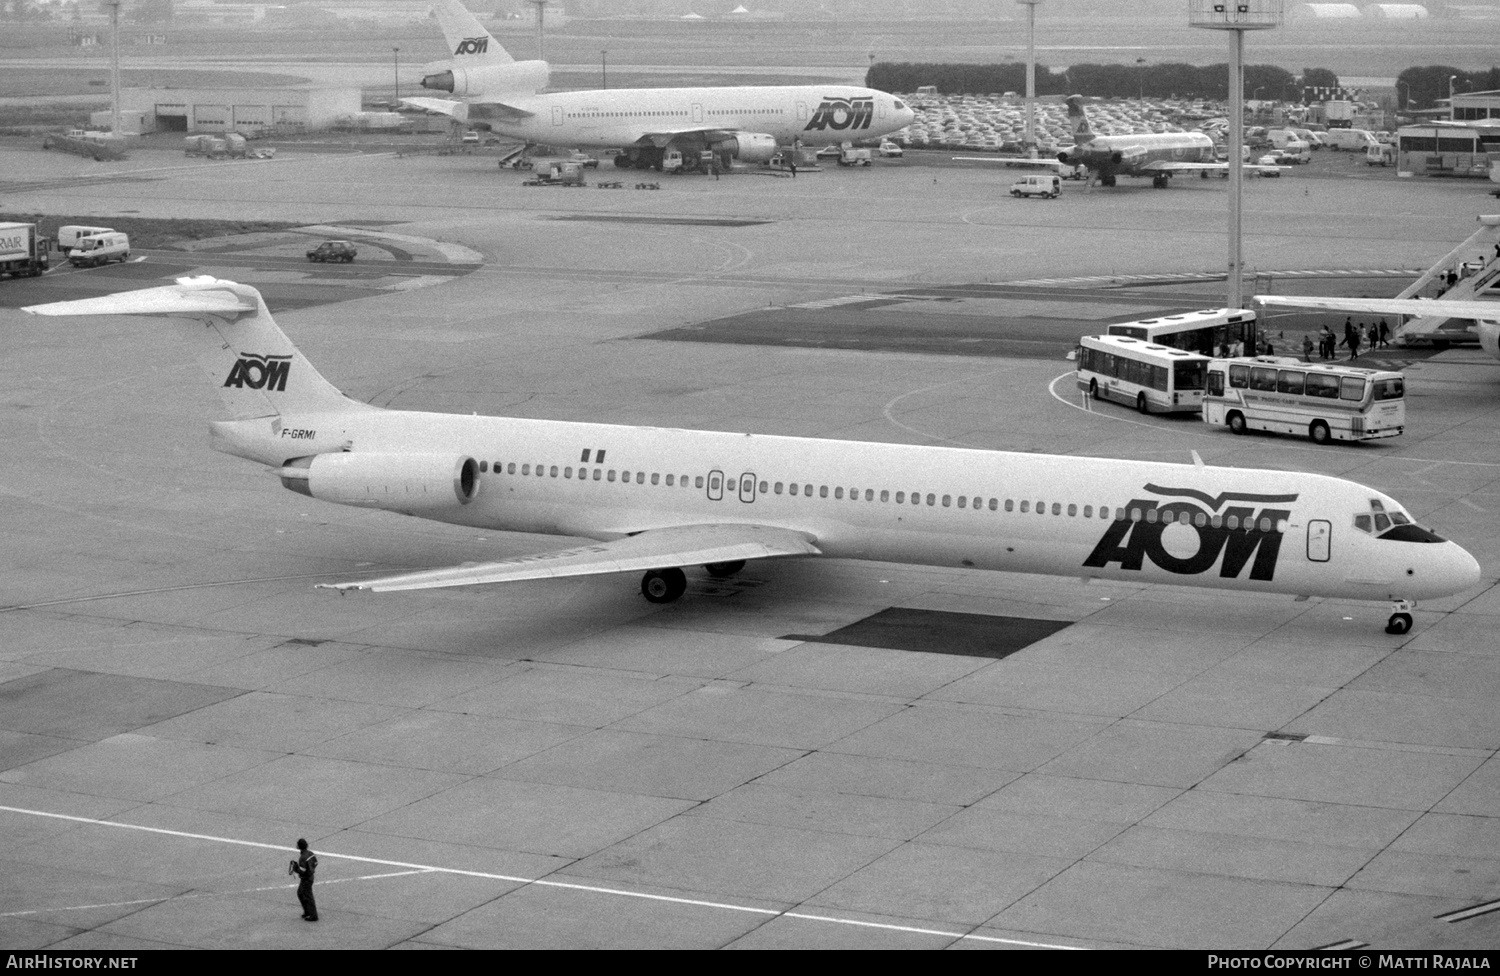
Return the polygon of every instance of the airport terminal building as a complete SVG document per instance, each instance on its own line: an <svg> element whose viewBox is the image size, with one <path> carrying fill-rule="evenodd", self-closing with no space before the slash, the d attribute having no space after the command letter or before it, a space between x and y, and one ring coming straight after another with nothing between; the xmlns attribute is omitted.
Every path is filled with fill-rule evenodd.
<svg viewBox="0 0 1500 976"><path fill-rule="evenodd" d="M121 91L121 109L125 129L146 132L218 133L235 131L248 135L294 134L331 128L338 120L359 114L361 107L361 90L355 87L341 88L306 86L264 88L128 88Z"/></svg>

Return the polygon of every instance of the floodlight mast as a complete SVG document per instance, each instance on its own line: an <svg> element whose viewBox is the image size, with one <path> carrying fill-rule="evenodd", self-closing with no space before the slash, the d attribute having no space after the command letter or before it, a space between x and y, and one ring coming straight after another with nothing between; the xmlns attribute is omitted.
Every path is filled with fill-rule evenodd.
<svg viewBox="0 0 1500 976"><path fill-rule="evenodd" d="M1028 153L1034 156L1036 147L1035 124L1035 21L1036 6L1043 0L1016 0L1017 3L1027 7L1028 35L1026 78L1024 143Z"/></svg>
<svg viewBox="0 0 1500 976"><path fill-rule="evenodd" d="M1267 29L1280 26L1285 0L1189 0L1189 20L1192 27L1222 30L1230 32L1229 92L1229 148L1228 171L1230 187L1228 241L1227 308L1243 308L1242 255L1242 203L1244 139L1244 93L1243 70L1244 35L1247 30Z"/></svg>

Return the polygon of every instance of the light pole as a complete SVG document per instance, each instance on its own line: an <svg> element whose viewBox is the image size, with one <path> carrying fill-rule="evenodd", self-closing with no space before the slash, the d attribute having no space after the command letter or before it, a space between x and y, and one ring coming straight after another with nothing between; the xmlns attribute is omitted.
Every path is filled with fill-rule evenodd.
<svg viewBox="0 0 1500 976"><path fill-rule="evenodd" d="M601 70L602 88L607 89L607 50L601 50Z"/></svg>
<svg viewBox="0 0 1500 976"><path fill-rule="evenodd" d="M397 109L400 103L399 94L399 46L393 46L393 99L391 105L393 111Z"/></svg>
<svg viewBox="0 0 1500 976"><path fill-rule="evenodd" d="M112 59L111 76L112 100L112 135L117 138L122 137L121 106L121 86L119 60L119 14L122 0L103 0L109 9L111 22L111 55Z"/></svg>
<svg viewBox="0 0 1500 976"><path fill-rule="evenodd" d="M1024 142L1029 154L1034 154L1036 145L1035 130L1035 8L1043 0L1015 0L1028 8L1028 38L1026 84L1026 103Z"/></svg>
<svg viewBox="0 0 1500 976"><path fill-rule="evenodd" d="M1398 108L1407 108L1410 104L1410 84L1398 81L1397 85L1398 89ZM1401 96L1401 87L1405 87L1405 93L1404 98L1399 96Z"/></svg>
<svg viewBox="0 0 1500 976"><path fill-rule="evenodd" d="M537 27L538 61L545 61L544 46L544 8L549 0L526 0L536 8Z"/></svg>
<svg viewBox="0 0 1500 976"><path fill-rule="evenodd" d="M1450 118L1456 118L1456 113L1453 106L1454 90L1454 84L1457 78L1457 75L1451 75L1448 82L1449 94L1448 98L1450 105Z"/></svg>
<svg viewBox="0 0 1500 976"><path fill-rule="evenodd" d="M1143 90L1143 84L1144 68L1146 64L1146 59L1142 58L1136 58L1138 81L1138 101L1144 101Z"/></svg>

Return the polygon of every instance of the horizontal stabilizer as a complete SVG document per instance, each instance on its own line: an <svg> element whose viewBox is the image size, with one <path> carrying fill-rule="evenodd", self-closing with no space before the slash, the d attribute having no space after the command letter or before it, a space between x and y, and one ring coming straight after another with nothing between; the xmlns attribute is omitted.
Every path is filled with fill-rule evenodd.
<svg viewBox="0 0 1500 976"><path fill-rule="evenodd" d="M788 529L740 524L683 526L651 530L617 540L589 544L573 549L354 582L319 584L319 588L376 591L410 590L464 586L537 579L637 571L775 557L820 554L809 535Z"/></svg>
<svg viewBox="0 0 1500 976"><path fill-rule="evenodd" d="M468 107L467 103L437 98L417 97L400 99L400 103L436 113L447 115L458 121L468 121Z"/></svg>
<svg viewBox="0 0 1500 976"><path fill-rule="evenodd" d="M1446 301L1442 299L1387 299L1282 295L1255 295L1254 302L1263 305L1297 307L1396 315L1421 316L1438 316L1449 318L1494 321L1500 320L1500 301Z"/></svg>
<svg viewBox="0 0 1500 976"><path fill-rule="evenodd" d="M178 284L92 298L23 307L21 311L42 316L211 314L233 316L257 312L258 297L251 288L249 295L241 294L237 284L204 277L178 279Z"/></svg>

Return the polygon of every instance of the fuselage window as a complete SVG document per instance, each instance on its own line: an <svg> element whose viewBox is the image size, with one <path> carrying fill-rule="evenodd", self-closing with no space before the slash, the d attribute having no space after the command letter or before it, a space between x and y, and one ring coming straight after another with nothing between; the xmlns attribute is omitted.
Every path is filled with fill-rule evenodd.
<svg viewBox="0 0 1500 976"><path fill-rule="evenodd" d="M768 482L764 481L760 481L758 487L759 494L765 494L768 490ZM777 487L777 493L780 494L780 485L778 482Z"/></svg>
<svg viewBox="0 0 1500 976"><path fill-rule="evenodd" d="M1129 520L1138 523L1143 520L1143 513L1141 509L1133 506L1129 511Z"/></svg>
<svg viewBox="0 0 1500 976"><path fill-rule="evenodd" d="M811 497L813 494L813 486L809 484L803 484L803 494L808 497Z"/></svg>
<svg viewBox="0 0 1500 976"><path fill-rule="evenodd" d="M929 493L926 497L926 504L930 507L936 505L936 498L935 494Z"/></svg>
<svg viewBox="0 0 1500 976"><path fill-rule="evenodd" d="M1077 505L1070 503L1067 509L1067 514L1071 517L1075 517L1077 514Z"/></svg>
<svg viewBox="0 0 1500 976"><path fill-rule="evenodd" d="M671 474L667 474L665 478L665 485L669 487L674 486L675 476Z"/></svg>
<svg viewBox="0 0 1500 976"><path fill-rule="evenodd" d="M905 491L899 491L895 493L895 502L898 504L905 504Z"/></svg>
<svg viewBox="0 0 1500 976"><path fill-rule="evenodd" d="M890 492L887 490L882 490L880 493L880 501L883 503L890 501Z"/></svg>
<svg viewBox="0 0 1500 976"><path fill-rule="evenodd" d="M493 469L494 473L499 474L503 473L503 463L496 460L493 464Z"/></svg>
<svg viewBox="0 0 1500 976"><path fill-rule="evenodd" d="M1231 515L1226 518L1226 528L1230 530L1237 530L1239 527L1239 520L1237 516Z"/></svg>
<svg viewBox="0 0 1500 976"><path fill-rule="evenodd" d="M1224 520L1223 516L1219 514L1215 514L1209 519L1209 523L1214 529L1222 528Z"/></svg>
<svg viewBox="0 0 1500 976"><path fill-rule="evenodd" d="M551 466L549 470L549 476L555 479L558 475L559 470L557 466Z"/></svg>
<svg viewBox="0 0 1500 976"><path fill-rule="evenodd" d="M991 511L996 511L998 508L998 500L995 498L990 498L988 502L988 509Z"/></svg>
<svg viewBox="0 0 1500 976"><path fill-rule="evenodd" d="M1004 505L1004 509L1006 512L1010 512L1014 511L1014 500L1010 499L1006 499Z"/></svg>
<svg viewBox="0 0 1500 976"><path fill-rule="evenodd" d="M874 489L865 489L865 501L870 502L874 500Z"/></svg>
<svg viewBox="0 0 1500 976"><path fill-rule="evenodd" d="M774 493L778 495L782 494L783 490L783 482L776 482L774 485Z"/></svg>
<svg viewBox="0 0 1500 976"><path fill-rule="evenodd" d="M527 464L523 464L521 473L524 475L530 475L530 463Z"/></svg>
<svg viewBox="0 0 1500 976"><path fill-rule="evenodd" d="M1101 506L1099 510L1099 517L1103 520L1108 520L1110 517L1110 509L1106 506ZM1116 517L1119 518L1119 511L1117 508L1116 513Z"/></svg>
<svg viewBox="0 0 1500 976"><path fill-rule="evenodd" d="M1055 516L1061 515L1062 505L1059 503L1054 502L1052 505L1052 514Z"/></svg>
<svg viewBox="0 0 1500 976"><path fill-rule="evenodd" d="M962 509L967 507L967 496L958 496L958 507Z"/></svg>
<svg viewBox="0 0 1500 976"><path fill-rule="evenodd" d="M694 480L695 484L694 486L699 489L703 488L704 484L704 476L696 476ZM684 483L686 483L686 479L684 479Z"/></svg>
<svg viewBox="0 0 1500 976"><path fill-rule="evenodd" d="M573 470L571 466L564 468L563 476L567 479L571 479L573 474Z"/></svg>
<svg viewBox="0 0 1500 976"><path fill-rule="evenodd" d="M789 493L790 495L794 496L798 495L799 491L799 485L796 483L790 483L788 487Z"/></svg>
<svg viewBox="0 0 1500 976"><path fill-rule="evenodd" d="M488 462L483 460L480 463L479 468L481 473L486 473L488 470Z"/></svg>
<svg viewBox="0 0 1500 976"><path fill-rule="evenodd" d="M1199 528L1205 527L1207 525L1208 519L1205 513L1199 512L1194 515L1193 520L1195 526Z"/></svg>
<svg viewBox="0 0 1500 976"><path fill-rule="evenodd" d="M659 485L660 481L660 477L659 473L652 473L650 479L650 484L655 486Z"/></svg>
<svg viewBox="0 0 1500 976"><path fill-rule="evenodd" d="M1271 521L1269 517L1262 517L1258 522L1259 531L1264 532L1270 532L1272 527Z"/></svg>
<svg viewBox="0 0 1500 976"><path fill-rule="evenodd" d="M1030 503L1026 500L1021 500L1019 511L1022 513L1029 513L1030 509Z"/></svg>
<svg viewBox="0 0 1500 976"><path fill-rule="evenodd" d="M602 469L597 469L593 469L592 478L595 482L601 480L602 474Z"/></svg>
<svg viewBox="0 0 1500 976"><path fill-rule="evenodd" d="M507 465L507 473L514 475L516 472L516 465L513 461Z"/></svg>
<svg viewBox="0 0 1500 976"><path fill-rule="evenodd" d="M616 479L616 473L615 469L609 469L607 476L607 481L613 483Z"/></svg>
<svg viewBox="0 0 1500 976"><path fill-rule="evenodd" d="M1154 524L1158 522L1160 517L1158 509L1153 508L1147 510L1145 514L1146 520L1149 524Z"/></svg>
<svg viewBox="0 0 1500 976"><path fill-rule="evenodd" d="M1085 505L1083 508L1083 517L1088 518L1092 518L1093 514L1092 505Z"/></svg>
<svg viewBox="0 0 1500 976"><path fill-rule="evenodd" d="M645 483L645 472L637 472L635 478L636 484L641 485Z"/></svg>
<svg viewBox="0 0 1500 976"><path fill-rule="evenodd" d="M819 487L819 497L824 498L828 498L828 487L825 485Z"/></svg>
<svg viewBox="0 0 1500 976"><path fill-rule="evenodd" d="M836 487L834 491L834 499L842 499L844 490L842 487Z"/></svg>

